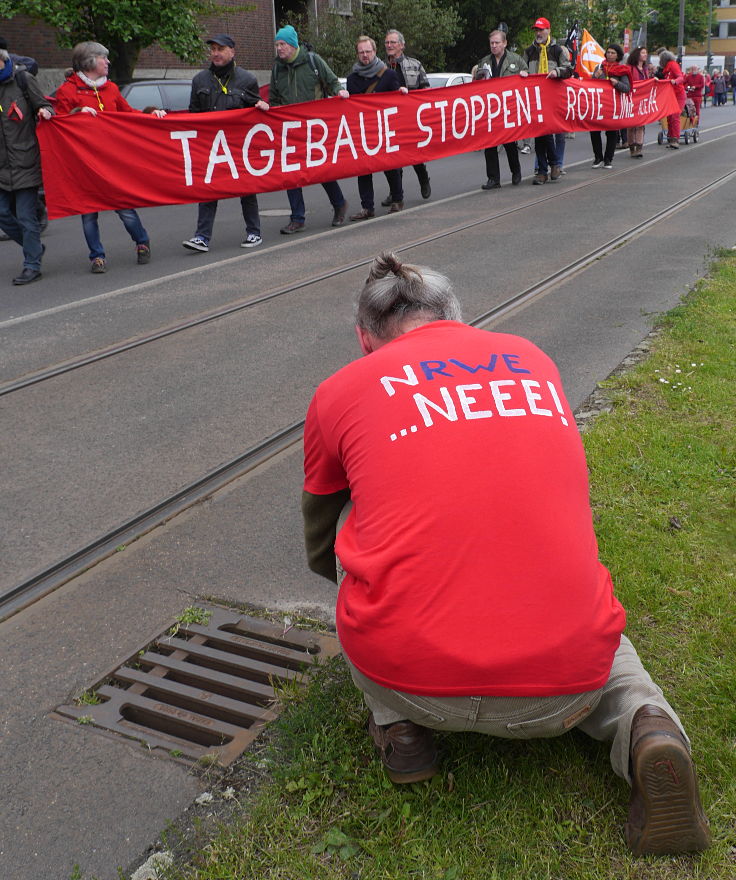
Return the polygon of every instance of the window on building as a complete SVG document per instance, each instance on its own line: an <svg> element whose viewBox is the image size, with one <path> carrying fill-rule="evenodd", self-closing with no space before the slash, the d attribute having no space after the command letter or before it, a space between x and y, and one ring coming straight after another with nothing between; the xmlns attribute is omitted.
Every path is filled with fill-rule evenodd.
<svg viewBox="0 0 736 880"><path fill-rule="evenodd" d="M329 0L329 10L340 15L345 15L349 16L352 15L352 0Z"/></svg>
<svg viewBox="0 0 736 880"><path fill-rule="evenodd" d="M727 23L727 37L736 37L736 21L732 21Z"/></svg>

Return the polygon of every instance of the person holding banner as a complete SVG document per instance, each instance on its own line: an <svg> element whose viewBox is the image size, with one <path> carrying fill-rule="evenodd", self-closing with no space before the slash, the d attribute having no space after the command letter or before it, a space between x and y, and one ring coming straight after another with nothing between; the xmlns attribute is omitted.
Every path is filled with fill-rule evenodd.
<svg viewBox="0 0 736 880"><path fill-rule="evenodd" d="M616 91L625 94L629 93L631 89L630 68L626 65L621 63L623 58L623 49L617 44L609 44L605 50L605 59L594 72L593 77L597 79L607 79ZM602 133L598 131L590 131L590 138L594 153L594 160L592 168L597 169L602 168L611 170L618 137L618 130L606 130L606 146L604 154L602 146Z"/></svg>
<svg viewBox="0 0 736 880"><path fill-rule="evenodd" d="M356 44L357 60L346 82L348 92L352 95L392 91L400 91L404 94L408 93L408 88L400 84L397 74L378 58L376 53L377 47L375 41L367 35L360 35ZM372 174L358 176L358 185L362 210L350 216L350 221L361 221L375 217L374 188ZM384 172L389 184L391 201L388 213L396 213L404 209L403 199L402 176L399 168Z"/></svg>
<svg viewBox="0 0 736 880"><path fill-rule="evenodd" d="M550 21L540 16L534 23L535 36L534 43L524 51L523 56L530 74L544 74L550 79L563 79L571 77L573 72L568 52L564 47L552 41ZM562 174L561 161L556 149L554 133L535 138L535 147L537 171L532 182L537 185L544 184L549 180L557 181Z"/></svg>
<svg viewBox="0 0 736 880"><path fill-rule="evenodd" d="M236 65L234 58L235 54L234 41L228 34L218 34L207 40L211 63L208 69L202 71L193 78L189 109L190 113L237 110L254 107L267 112L269 105L261 100L255 75ZM181 243L184 248L200 252L208 252L218 205L218 200L199 203L196 233L192 238ZM247 235L240 246L244 248L254 248L262 243L257 195L249 194L240 197L242 213Z"/></svg>
<svg viewBox="0 0 736 880"><path fill-rule="evenodd" d="M489 35L490 54L482 58L474 69L474 79L485 79L518 75L522 77L528 76L528 67L526 61L520 56L507 50L507 34L501 30L494 30ZM484 191L501 187L498 153L498 148L494 147L484 149L487 180L481 187ZM521 168L517 146L517 142L512 142L503 144L512 176L512 185L519 185L522 179Z"/></svg>
<svg viewBox="0 0 736 880"><path fill-rule="evenodd" d="M37 209L39 188L42 182L40 151L36 133L36 122L52 118L53 110L50 102L44 95L33 77L24 70L15 68L7 49L0 49L0 229L23 249L23 269L13 280L13 285L25 285L41 278L41 263L44 251Z"/></svg>
<svg viewBox="0 0 736 880"><path fill-rule="evenodd" d="M107 48L98 42L88 41L77 44L73 49L72 60L73 72L56 91L56 111L59 115L78 113L85 113L94 116L99 113L122 112L136 112L121 95L117 85L108 79L109 61ZM81 214L84 236L89 249L90 269L93 274L101 274L107 271L105 251L100 238L97 212ZM128 208L115 210L135 244L138 264L148 264L151 258L150 239L135 209ZM155 109L153 115L159 117L166 116L165 110Z"/></svg>
<svg viewBox="0 0 736 880"><path fill-rule="evenodd" d="M297 33L293 26L285 25L275 34L275 47L277 55L272 68L269 92L269 101L272 106L281 106L335 96L349 98L348 91L341 88L338 78L324 60L305 46L300 46ZM306 213L302 188L293 188L286 191L291 211L290 222L280 230L281 234L289 235L300 232L304 229ZM321 184L328 197L333 208L332 227L342 226L346 218L347 204L338 182L334 180Z"/></svg>

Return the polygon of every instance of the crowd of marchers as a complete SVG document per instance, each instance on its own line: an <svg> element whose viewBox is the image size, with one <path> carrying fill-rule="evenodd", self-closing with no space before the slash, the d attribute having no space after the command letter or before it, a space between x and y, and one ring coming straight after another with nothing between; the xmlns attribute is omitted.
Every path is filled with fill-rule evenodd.
<svg viewBox="0 0 736 880"><path fill-rule="evenodd" d="M33 58L10 53L0 39L0 227L3 239L16 241L23 249L23 269L12 281L21 286L40 279L44 250L40 235L48 222L42 195L41 162L35 127L55 114L135 112L109 77L108 48L97 42L82 42L73 49L71 70L52 101L43 94L33 75L38 69ZM225 33L207 38L210 65L193 77L189 109L193 113L279 106L326 98L394 91L402 93L431 87L422 62L405 54L405 37L393 28L384 35L384 56L380 59L375 39L365 34L356 39L356 60L344 86L322 57L300 41L296 30L288 24L277 31L268 100L261 96L255 75L237 65L235 40ZM636 82L656 75L672 81L681 111L662 121L669 147L677 150L682 122L697 125L702 103L711 95L714 105L725 103L728 87L732 87L736 104L736 73L714 71L711 77L692 67L685 76L673 54L660 52L658 68L651 64L645 47L636 48L625 58L621 47L612 43L592 76L609 80L615 90L626 94ZM534 23L534 42L520 54L510 51L504 26L489 33L489 53L471 69L475 79L541 74L555 80L576 76L569 49L552 38L549 20L540 16ZM322 183L333 209L332 227L370 219L377 215L372 174L357 177L360 207L352 213L338 181ZM643 156L644 127L620 131L590 132L594 169L611 169L616 148L628 145L632 159ZM558 181L564 173L565 131L534 138L535 167L532 182L536 185ZM190 251L207 252L210 248L218 201L199 203L195 233L182 244ZM80 215L92 274L106 273L107 264L98 224L97 212ZM150 237L134 208L116 210L134 243L137 263L146 265L151 259ZM242 248L254 248L262 243L257 195L241 195L245 232ZM284 236L299 233L305 228L306 211L302 188L287 189L290 220L280 231ZM393 214L404 208L403 168L384 171L389 191L380 204ZM529 141L504 143L513 186L522 182L519 154L532 152ZM497 147L485 149L486 191L502 186ZM423 200L431 197L430 177L425 163L414 166ZM163 117L166 111L152 107L144 111Z"/></svg>

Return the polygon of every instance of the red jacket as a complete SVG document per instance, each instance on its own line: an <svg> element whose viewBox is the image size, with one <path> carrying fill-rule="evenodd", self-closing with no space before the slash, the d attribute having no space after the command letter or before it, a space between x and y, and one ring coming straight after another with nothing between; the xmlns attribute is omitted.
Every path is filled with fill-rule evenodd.
<svg viewBox="0 0 736 880"><path fill-rule="evenodd" d="M684 83L684 76L679 64L675 61L669 61L665 66L663 72L663 78L671 81L673 84L675 95L682 109L686 98Z"/></svg>
<svg viewBox="0 0 736 880"><path fill-rule="evenodd" d="M60 115L67 114L86 106L91 107L100 112L140 112L133 109L122 96L116 84L109 80L99 88L95 89L85 84L77 75L73 73L58 89L55 96L56 100L55 107L56 113Z"/></svg>

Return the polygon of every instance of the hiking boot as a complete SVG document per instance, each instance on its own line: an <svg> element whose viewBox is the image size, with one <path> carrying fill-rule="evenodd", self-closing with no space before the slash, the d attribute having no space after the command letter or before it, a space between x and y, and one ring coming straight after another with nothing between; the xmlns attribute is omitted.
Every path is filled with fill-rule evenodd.
<svg viewBox="0 0 736 880"><path fill-rule="evenodd" d="M551 165L550 180L555 181L559 179L562 173L562 169L560 165Z"/></svg>
<svg viewBox="0 0 736 880"><path fill-rule="evenodd" d="M332 227L338 227L344 224L345 219L348 206L347 202L343 201L342 205L334 208L333 219L331 223Z"/></svg>
<svg viewBox="0 0 736 880"><path fill-rule="evenodd" d="M542 185L546 183L548 179L548 174L537 173L533 178L532 183L535 185Z"/></svg>
<svg viewBox="0 0 736 880"><path fill-rule="evenodd" d="M388 777L394 782L399 784L417 782L431 778L439 772L437 764L437 751L431 731L410 721L401 721L385 726L377 726L371 713L368 724L368 731L379 753Z"/></svg>
<svg viewBox="0 0 736 880"><path fill-rule="evenodd" d="M280 229L280 233L286 235L297 233L303 231L305 223L296 221L290 221L286 226Z"/></svg>
<svg viewBox="0 0 736 880"><path fill-rule="evenodd" d="M395 201L392 202L388 212L390 214L397 213L403 210L404 206L404 201Z"/></svg>
<svg viewBox="0 0 736 880"><path fill-rule="evenodd" d="M93 274L102 274L106 272L106 262L104 258L99 257L92 260L90 268Z"/></svg>
<svg viewBox="0 0 736 880"><path fill-rule="evenodd" d="M489 190L498 188L502 188L501 187L500 181L496 180L492 178L488 178L486 183L480 187L484 190Z"/></svg>
<svg viewBox="0 0 736 880"><path fill-rule="evenodd" d="M392 198L390 194L380 202L383 207L389 207L392 203Z"/></svg>
<svg viewBox="0 0 736 880"><path fill-rule="evenodd" d="M149 244L138 244L136 248L137 258L137 264L149 264L151 257L151 250Z"/></svg>
<svg viewBox="0 0 736 880"><path fill-rule="evenodd" d="M652 705L645 705L636 712L632 721L630 752L632 790L625 832L627 844L635 855L653 854L658 855L703 851L711 844L708 824L701 805L696 774L686 743L676 724L664 710Z"/></svg>
<svg viewBox="0 0 736 880"><path fill-rule="evenodd" d="M361 221L369 219L375 217L375 211L370 209L363 208L358 212L350 216L350 221Z"/></svg>

